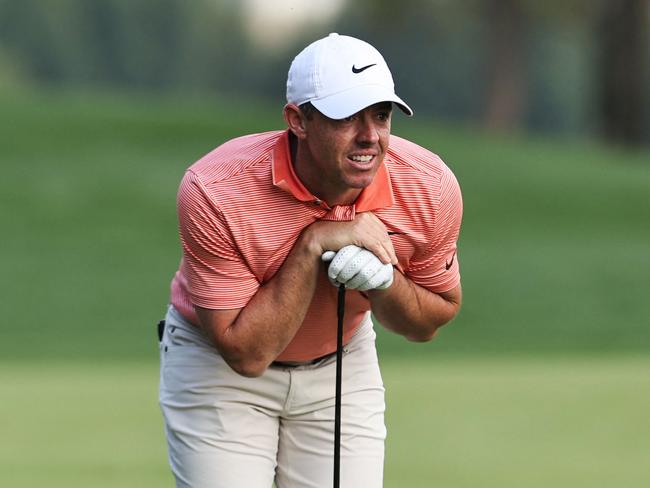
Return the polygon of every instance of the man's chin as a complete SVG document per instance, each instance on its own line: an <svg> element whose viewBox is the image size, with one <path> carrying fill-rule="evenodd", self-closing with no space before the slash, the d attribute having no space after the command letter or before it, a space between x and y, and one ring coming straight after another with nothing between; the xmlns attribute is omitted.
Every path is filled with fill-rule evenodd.
<svg viewBox="0 0 650 488"><path fill-rule="evenodd" d="M374 178L374 174L372 175L366 175L359 177L350 178L346 181L347 187L361 190L369 186L372 182Z"/></svg>

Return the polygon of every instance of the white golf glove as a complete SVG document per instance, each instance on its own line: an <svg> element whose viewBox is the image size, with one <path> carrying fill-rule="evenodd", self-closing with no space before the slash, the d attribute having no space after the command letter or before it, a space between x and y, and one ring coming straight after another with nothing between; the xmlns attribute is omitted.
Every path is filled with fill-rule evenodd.
<svg viewBox="0 0 650 488"><path fill-rule="evenodd" d="M364 248L353 245L347 245L337 252L331 251L326 251L321 258L325 262L331 261L328 270L328 278L335 287L344 284L347 289L356 289L362 291L374 289L386 289L393 283L393 266L389 264L384 264L372 253Z"/></svg>

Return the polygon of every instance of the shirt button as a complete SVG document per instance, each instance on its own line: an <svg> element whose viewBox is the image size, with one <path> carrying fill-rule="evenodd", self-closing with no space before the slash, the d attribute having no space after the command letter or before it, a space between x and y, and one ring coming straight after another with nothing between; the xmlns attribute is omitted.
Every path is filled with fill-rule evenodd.
<svg viewBox="0 0 650 488"><path fill-rule="evenodd" d="M314 202L314 204L320 206L322 203L322 201L318 199L317 198Z"/></svg>

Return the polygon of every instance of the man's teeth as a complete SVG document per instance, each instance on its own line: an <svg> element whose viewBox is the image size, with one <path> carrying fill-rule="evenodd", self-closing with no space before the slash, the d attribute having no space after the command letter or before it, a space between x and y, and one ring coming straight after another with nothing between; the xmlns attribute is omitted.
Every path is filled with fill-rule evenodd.
<svg viewBox="0 0 650 488"><path fill-rule="evenodd" d="M369 162L372 158L374 156L370 155L367 155L363 156L352 156L351 159L358 162L362 162L364 163Z"/></svg>

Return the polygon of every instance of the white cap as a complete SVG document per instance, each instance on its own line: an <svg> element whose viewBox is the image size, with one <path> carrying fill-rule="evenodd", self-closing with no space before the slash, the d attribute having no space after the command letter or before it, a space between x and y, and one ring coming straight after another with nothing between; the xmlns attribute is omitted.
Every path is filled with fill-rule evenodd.
<svg viewBox="0 0 650 488"><path fill-rule="evenodd" d="M310 101L322 114L332 119L342 119L348 117L373 104L387 101L396 103L406 114L413 115L413 111L394 91L394 82L390 71L382 55L370 44L355 38L334 33L309 45L295 57L289 70L287 84L287 102L299 105Z"/></svg>

